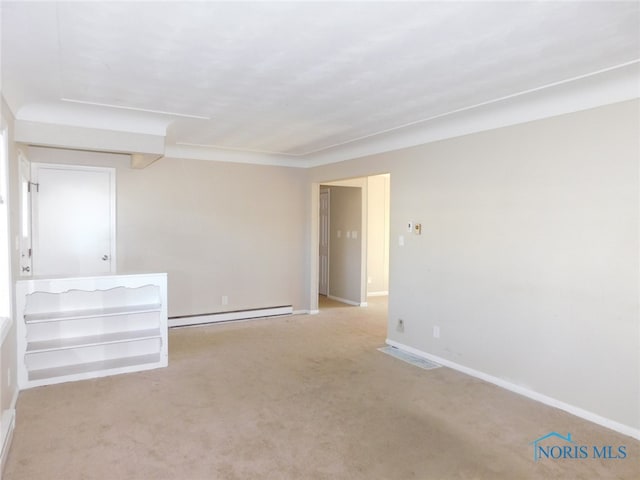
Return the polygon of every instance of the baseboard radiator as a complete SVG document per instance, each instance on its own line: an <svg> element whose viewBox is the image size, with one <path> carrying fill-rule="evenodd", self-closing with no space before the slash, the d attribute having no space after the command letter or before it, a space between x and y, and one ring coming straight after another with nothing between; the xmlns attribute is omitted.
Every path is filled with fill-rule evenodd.
<svg viewBox="0 0 640 480"><path fill-rule="evenodd" d="M291 304L284 306L280 306L259 308L243 310L181 316L169 317L168 322L169 328L173 327L190 326L203 324L225 322L277 316L290 315L294 312Z"/></svg>

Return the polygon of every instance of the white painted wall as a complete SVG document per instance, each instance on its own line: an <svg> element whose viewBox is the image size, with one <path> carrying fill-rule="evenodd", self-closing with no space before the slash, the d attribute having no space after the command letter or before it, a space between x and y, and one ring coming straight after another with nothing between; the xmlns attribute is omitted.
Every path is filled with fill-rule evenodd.
<svg viewBox="0 0 640 480"><path fill-rule="evenodd" d="M329 186L331 200L330 209L330 245L329 268L329 296L360 305L361 301L362 267L362 189L358 187Z"/></svg>
<svg viewBox="0 0 640 480"><path fill-rule="evenodd" d="M386 174L367 177L367 294L384 294L388 292L389 262L389 189L390 176Z"/></svg>
<svg viewBox="0 0 640 480"><path fill-rule="evenodd" d="M0 359L0 410L3 414L9 410L15 408L15 402L17 395L16 334L15 319L13 319L11 326L1 346ZM8 136L7 140L8 152L8 198L10 231L18 231L18 203L17 199L18 179L18 163L16 145L13 140L14 126L14 116L1 96L0 98L1 117L7 128ZM19 267L19 257L12 232L7 232L11 253L10 257L11 279L17 278ZM12 282L9 292L9 300L11 313L15 311L14 287Z"/></svg>
<svg viewBox="0 0 640 480"><path fill-rule="evenodd" d="M391 173L391 232L389 321L388 338L499 378L635 429L640 429L639 199L639 101L629 101L574 113L312 169L308 175L309 185L330 179L364 176L387 171ZM407 219L423 223L423 236L407 235L404 230ZM394 330L397 318L404 318L404 333ZM433 338L432 327L440 326L441 339ZM398 235L406 235L405 247L398 247Z"/></svg>

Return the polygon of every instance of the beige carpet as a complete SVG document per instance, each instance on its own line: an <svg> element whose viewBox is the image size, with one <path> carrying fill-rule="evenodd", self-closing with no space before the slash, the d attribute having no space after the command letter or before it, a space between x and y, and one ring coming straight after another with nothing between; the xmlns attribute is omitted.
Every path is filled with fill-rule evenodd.
<svg viewBox="0 0 640 480"><path fill-rule="evenodd" d="M174 330L170 332L170 366L166 369L33 389L20 393L17 409L17 427L4 478L8 480L29 479L383 479L625 479L640 478L639 442L444 367L430 371L417 368L377 351L385 339L385 305L379 298L368 309L325 303L320 315L278 318ZM581 444L627 445L627 458L622 460L566 459L533 461L532 440L551 431L570 433Z"/></svg>

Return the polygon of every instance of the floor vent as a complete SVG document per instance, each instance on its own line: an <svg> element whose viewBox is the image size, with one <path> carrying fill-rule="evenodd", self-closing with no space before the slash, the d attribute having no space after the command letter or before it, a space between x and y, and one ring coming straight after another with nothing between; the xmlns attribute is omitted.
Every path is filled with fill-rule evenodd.
<svg viewBox="0 0 640 480"><path fill-rule="evenodd" d="M418 367L429 370L442 367L438 364L417 356L403 351L395 347L389 346L378 348L378 350L400 360Z"/></svg>

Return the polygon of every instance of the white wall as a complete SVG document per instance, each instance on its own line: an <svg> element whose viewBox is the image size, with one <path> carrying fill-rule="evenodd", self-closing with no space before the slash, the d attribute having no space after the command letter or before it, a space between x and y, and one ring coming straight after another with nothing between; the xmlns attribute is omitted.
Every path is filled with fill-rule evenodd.
<svg viewBox="0 0 640 480"><path fill-rule="evenodd" d="M330 186L330 231L329 280L329 296L357 304L361 304L362 264L362 189L357 187Z"/></svg>
<svg viewBox="0 0 640 480"><path fill-rule="evenodd" d="M389 183L390 179L388 174L372 176L367 177L367 294L384 294L388 292L389 263Z"/></svg>
<svg viewBox="0 0 640 480"><path fill-rule="evenodd" d="M307 207L303 180L304 172L298 169L164 158L142 170L131 169L129 156L31 147L28 155L33 162L74 163L117 167L117 253L118 271L168 272L169 316L178 316L292 304L295 309L303 309L307 304L305 269L307 238L305 228ZM222 296L228 296L228 305L222 305Z"/></svg>
<svg viewBox="0 0 640 480"><path fill-rule="evenodd" d="M4 341L1 346L0 361L0 411L3 413L10 409L16 408L14 402L17 396L16 336L15 317ZM18 215L17 186L18 166L16 146L13 141L14 121L14 116L6 104L4 98L0 97L1 117L7 128L8 164L8 190L9 222L11 231L16 231L18 224ZM11 250L10 261L11 279L17 278L19 266L14 238L10 232L6 232ZM9 299L11 313L15 311L14 306L15 302L14 287L13 282L9 291Z"/></svg>
<svg viewBox="0 0 640 480"><path fill-rule="evenodd" d="M308 176L310 189L314 182L391 172L391 223L389 339L526 388L635 429L640 429L639 221L639 101L629 101L602 107L312 169ZM423 236L408 235L403 231L407 219L423 223ZM395 331L397 318L404 318L404 333ZM440 326L441 339L432 338L432 327ZM398 235L406 235L406 246L398 247Z"/></svg>

